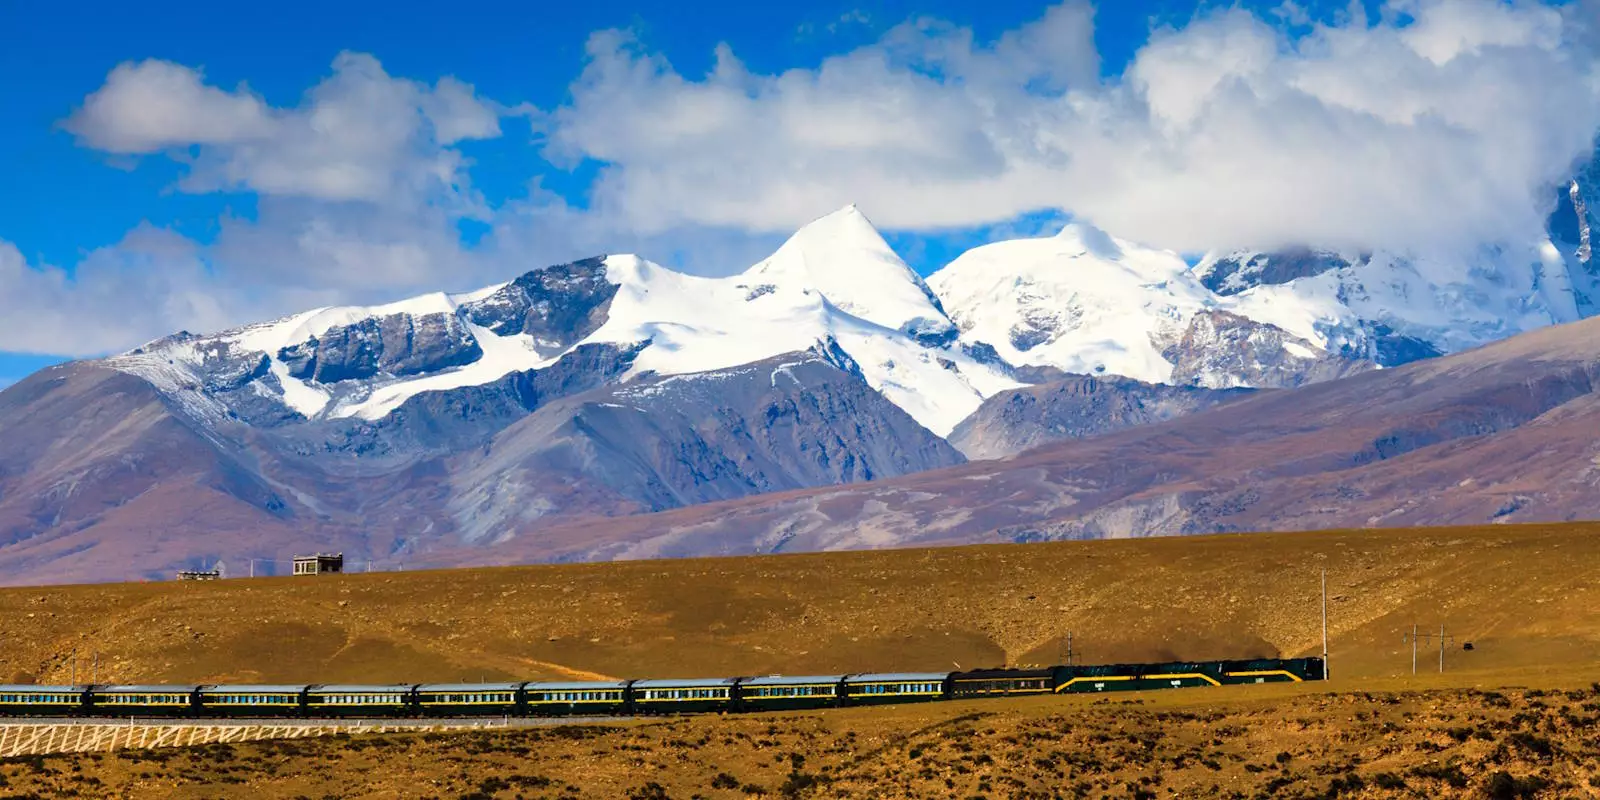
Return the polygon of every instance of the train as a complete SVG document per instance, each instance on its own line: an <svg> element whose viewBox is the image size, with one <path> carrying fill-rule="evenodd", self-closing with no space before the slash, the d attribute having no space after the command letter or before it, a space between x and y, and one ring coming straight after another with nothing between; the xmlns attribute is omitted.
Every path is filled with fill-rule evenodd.
<svg viewBox="0 0 1600 800"><path fill-rule="evenodd" d="M1327 676L1323 658L1295 658L983 669L933 673L866 673L830 675L599 681L364 685L342 684L236 685L0 685L0 717L359 718L392 717L590 717L793 710L1013 696L1083 693L1321 680Z"/></svg>

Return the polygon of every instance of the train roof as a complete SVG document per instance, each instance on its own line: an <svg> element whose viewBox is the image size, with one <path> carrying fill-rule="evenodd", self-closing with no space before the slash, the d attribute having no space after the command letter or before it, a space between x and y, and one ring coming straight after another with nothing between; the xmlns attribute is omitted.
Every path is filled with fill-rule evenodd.
<svg viewBox="0 0 1600 800"><path fill-rule="evenodd" d="M101 685L93 687L93 691L97 693L190 693L202 687L198 685Z"/></svg>
<svg viewBox="0 0 1600 800"><path fill-rule="evenodd" d="M633 683L634 688L651 689L694 688L730 686L739 679L733 678L700 678L698 679L672 679L640 680Z"/></svg>
<svg viewBox="0 0 1600 800"><path fill-rule="evenodd" d="M443 684L424 684L417 687L418 692L454 692L458 693L515 691L523 686L523 682L514 682L512 683L465 683Z"/></svg>
<svg viewBox="0 0 1600 800"><path fill-rule="evenodd" d="M846 677L842 675L820 676L800 676L770 675L745 679L740 682L740 686L761 686L784 685L817 684L836 684Z"/></svg>
<svg viewBox="0 0 1600 800"><path fill-rule="evenodd" d="M224 685L201 686L202 694L272 694L299 693L311 687L307 685Z"/></svg>
<svg viewBox="0 0 1600 800"><path fill-rule="evenodd" d="M83 686L45 685L13 684L2 684L0 688L0 692L13 693L48 693L81 692L89 687Z"/></svg>
<svg viewBox="0 0 1600 800"><path fill-rule="evenodd" d="M313 693L391 693L397 691L410 691L416 684L361 685L351 684L335 684L333 685L312 685L306 688Z"/></svg>
<svg viewBox="0 0 1600 800"><path fill-rule="evenodd" d="M628 681L569 681L565 682L540 682L530 683L525 686L528 691L568 691L591 690L621 689L627 687Z"/></svg>
<svg viewBox="0 0 1600 800"><path fill-rule="evenodd" d="M915 682L942 681L948 677L951 673L869 673L851 675L846 678L848 683L895 682Z"/></svg>
<svg viewBox="0 0 1600 800"><path fill-rule="evenodd" d="M953 680L1015 679L1019 678L1052 677L1055 672L1054 668L1034 668L1030 669L1008 668L993 668L989 669L979 669L953 673L951 675Z"/></svg>

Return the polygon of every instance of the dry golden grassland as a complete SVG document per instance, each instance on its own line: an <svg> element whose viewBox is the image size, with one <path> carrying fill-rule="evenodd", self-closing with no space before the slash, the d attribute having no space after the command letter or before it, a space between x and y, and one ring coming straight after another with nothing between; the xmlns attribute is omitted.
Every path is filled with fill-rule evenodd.
<svg viewBox="0 0 1600 800"><path fill-rule="evenodd" d="M580 676L658 677L949 668L1057 662L1068 630L1079 662L1315 654L1320 651L1319 570L1328 570L1333 667L1339 683L1408 674L1411 652L1401 636L1413 623L1457 637L1446 657L1449 671L1543 670L1600 662L1600 525L1546 525L1449 529L1241 535L670 561L536 566L448 571L0 589L0 677L66 682L76 652L80 680L98 652L101 682L310 682L560 678ZM1423 665L1437 670L1437 651L1423 650Z"/></svg>
<svg viewBox="0 0 1600 800"><path fill-rule="evenodd" d="M1334 694L1205 689L1082 698L1013 699L799 713L680 718L613 725L489 732L348 737L0 761L1 792L13 797L109 796L137 798L760 798L1159 798L1600 797L1600 686L1573 691L1448 689Z"/></svg>
<svg viewBox="0 0 1600 800"><path fill-rule="evenodd" d="M853 797L1600 797L1600 601L1600 525L1539 525L1455 529L1274 534L248 580L7 589L0 592L0 673L20 679L66 682L76 652L80 682L97 652L101 682L305 682L644 677L928 669L1056 662L1067 631L1082 662L1320 653L1319 575L1328 572L1333 680L1321 685L1232 687L1121 695L981 701L757 716L713 716L586 727L449 735L399 735L18 760L0 766L7 794L155 797L742 797L746 796ZM1414 623L1454 635L1441 677L1436 646L1421 651L1422 675L1410 676L1410 646L1401 637Z"/></svg>

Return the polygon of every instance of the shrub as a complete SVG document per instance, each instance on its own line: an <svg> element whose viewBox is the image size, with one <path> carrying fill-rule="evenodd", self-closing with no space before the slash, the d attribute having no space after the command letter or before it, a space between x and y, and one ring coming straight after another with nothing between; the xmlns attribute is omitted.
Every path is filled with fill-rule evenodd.
<svg viewBox="0 0 1600 800"><path fill-rule="evenodd" d="M1516 800L1535 797L1537 793L1547 787L1550 783L1545 779L1537 776L1515 777L1503 771L1497 771L1490 776L1485 785L1486 795L1492 800Z"/></svg>
<svg viewBox="0 0 1600 800"><path fill-rule="evenodd" d="M1406 788L1406 784L1403 778L1393 774L1385 772L1374 775L1372 779L1372 783L1379 788L1391 790L1398 790Z"/></svg>
<svg viewBox="0 0 1600 800"><path fill-rule="evenodd" d="M664 787L653 781L630 790L627 796L629 800L669 800L669 796Z"/></svg>
<svg viewBox="0 0 1600 800"><path fill-rule="evenodd" d="M1416 767L1409 772L1414 776L1439 780L1456 789L1465 788L1469 782L1467 777L1454 762L1445 764L1429 764Z"/></svg>

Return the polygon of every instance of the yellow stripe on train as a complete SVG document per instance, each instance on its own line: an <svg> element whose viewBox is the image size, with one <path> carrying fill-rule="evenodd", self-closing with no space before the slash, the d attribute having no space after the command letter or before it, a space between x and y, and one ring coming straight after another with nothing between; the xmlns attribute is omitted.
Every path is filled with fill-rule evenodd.
<svg viewBox="0 0 1600 800"><path fill-rule="evenodd" d="M1303 678L1287 670L1262 670L1258 671L1225 672L1224 677L1250 677L1283 676L1288 678L1294 682L1303 682Z"/></svg>
<svg viewBox="0 0 1600 800"><path fill-rule="evenodd" d="M1216 686L1222 685L1218 680L1202 673L1163 674L1130 676L1079 676L1068 680L1056 688L1054 692L1059 693L1073 684L1081 682L1090 683L1122 682L1138 680L1178 680L1190 678L1197 678Z"/></svg>

